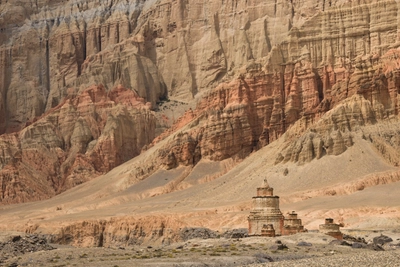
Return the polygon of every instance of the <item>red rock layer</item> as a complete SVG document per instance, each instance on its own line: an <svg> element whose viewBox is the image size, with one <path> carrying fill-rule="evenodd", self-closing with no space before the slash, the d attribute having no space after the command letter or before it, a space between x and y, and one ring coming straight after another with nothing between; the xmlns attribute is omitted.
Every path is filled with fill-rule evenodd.
<svg viewBox="0 0 400 267"><path fill-rule="evenodd" d="M327 154L339 155L352 145L352 132L363 126L375 123L380 120L398 118L399 69L398 62L400 50L389 50L383 57L363 57L354 63L343 67L339 73L346 70L347 76L342 77L328 66L314 69L309 61L303 60L293 63L282 65L281 72L267 73L268 65L262 69L251 70L229 83L223 83L202 98L194 111L190 110L166 132L154 140L153 144L171 135L173 136L167 145L159 151L160 160L168 169L180 165L194 165L202 158L221 160L228 158L243 158L253 151L277 139L293 126L297 126L286 136L290 140L307 130L311 131L304 138L291 144L285 155L278 155L277 162L284 161L306 162ZM329 79L335 77L328 87L321 82ZM331 111L329 116L322 117L327 111Z"/></svg>
<svg viewBox="0 0 400 267"><path fill-rule="evenodd" d="M88 180L115 167L139 154L143 146L147 144L154 138L156 125L155 117L149 109L150 104L146 104L134 91L119 86L107 93L103 86L91 86L78 95L70 95L60 104L26 126L22 131L14 134L7 134L0 136L0 154L2 155L0 165L0 182L1 186L0 203L4 204L44 199Z"/></svg>

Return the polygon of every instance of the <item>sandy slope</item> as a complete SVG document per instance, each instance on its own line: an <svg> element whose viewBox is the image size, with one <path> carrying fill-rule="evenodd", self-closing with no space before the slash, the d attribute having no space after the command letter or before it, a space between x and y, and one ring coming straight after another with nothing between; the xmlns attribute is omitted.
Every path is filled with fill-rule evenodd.
<svg viewBox="0 0 400 267"><path fill-rule="evenodd" d="M154 148L134 159L116 168L107 174L46 201L1 207L0 228L10 230L24 230L33 225L38 225L41 232L50 232L76 221L124 217L163 216L179 219L183 225L208 227L220 230L225 228L246 227L246 218L251 207L251 199L263 179L267 177L276 194L281 197L281 208L283 212L296 209L308 229L316 229L325 217L329 216L344 223L347 228L385 228L398 226L400 215L400 198L396 197L400 186L396 176L399 170L384 161L366 140L355 138L355 144L344 153L338 156L326 156L302 166L292 163L274 165L275 156L282 148L283 138L258 151L231 169L232 162L215 162L203 161L198 164L193 172L189 167L181 167L171 170L159 170L141 182L132 180L131 171L152 155ZM389 176L394 179L382 179ZM285 168L289 172L284 175Z"/></svg>

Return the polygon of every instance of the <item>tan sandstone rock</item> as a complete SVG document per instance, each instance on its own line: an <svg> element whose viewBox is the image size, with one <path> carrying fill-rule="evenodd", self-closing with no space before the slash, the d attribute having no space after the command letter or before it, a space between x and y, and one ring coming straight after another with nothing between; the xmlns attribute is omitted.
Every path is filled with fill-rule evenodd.
<svg viewBox="0 0 400 267"><path fill-rule="evenodd" d="M276 162L297 162L302 164L327 155L340 155L353 144L353 131L377 122L397 120L399 84L399 5L395 0L357 2L344 0L332 1L231 1L214 1L196 2L163 0L159 1L106 1L89 0L84 2L74 1L37 1L31 4L15 1L1 2L0 37L0 133L16 133L16 135L2 135L2 172L7 170L7 181L13 181L11 173L24 170L22 177L29 177L50 184L54 190L49 196L109 170L136 155L152 141L158 132L157 125L167 126L172 123L157 122L155 118L176 123L151 144L166 140L155 151L154 159L145 164L137 176L142 178L159 168L174 168L180 165L193 166L201 159L217 161L227 159L242 160L254 151L278 139L286 132L287 148L278 155ZM399 155L388 147L396 141L396 134L388 131L364 134L392 164L397 164ZM172 107L172 112L156 116L148 109L158 110L158 103L169 98L197 105L192 111ZM14 157L17 161L5 169ZM10 199L18 199L16 192ZM20 157L13 156L19 151Z"/></svg>

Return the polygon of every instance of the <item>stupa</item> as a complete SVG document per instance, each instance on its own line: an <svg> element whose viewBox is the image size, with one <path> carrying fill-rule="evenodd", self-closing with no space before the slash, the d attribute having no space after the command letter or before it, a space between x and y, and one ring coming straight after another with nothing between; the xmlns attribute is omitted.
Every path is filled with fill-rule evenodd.
<svg viewBox="0 0 400 267"><path fill-rule="evenodd" d="M323 224L319 225L319 232L329 235L337 239L341 240L343 239L343 235L340 230L340 224L336 224L332 218L326 218L325 220L325 224Z"/></svg>
<svg viewBox="0 0 400 267"><path fill-rule="evenodd" d="M253 197L253 209L248 217L249 227L249 236L274 236L295 234L296 233L305 231L301 223L301 219L298 219L296 212L289 213L288 217L286 220L279 207L279 196L273 196L273 188L269 186L267 179L264 179L262 186L257 189L257 196Z"/></svg>
<svg viewBox="0 0 400 267"><path fill-rule="evenodd" d="M297 217L297 213L294 211L290 212L292 213L288 213L284 220L284 227L282 235L288 235L295 234L299 232L303 232L307 230L305 230L301 220Z"/></svg>

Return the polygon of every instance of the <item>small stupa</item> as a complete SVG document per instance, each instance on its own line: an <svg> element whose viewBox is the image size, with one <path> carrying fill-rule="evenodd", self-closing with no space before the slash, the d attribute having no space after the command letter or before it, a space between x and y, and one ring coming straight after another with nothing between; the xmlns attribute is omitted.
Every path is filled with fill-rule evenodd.
<svg viewBox="0 0 400 267"><path fill-rule="evenodd" d="M305 231L301 223L301 219L297 219L297 215L294 211L288 215L288 219L285 219L279 207L279 196L273 196L273 188L269 186L267 179L264 180L261 186L257 188L257 196L253 197L253 208L248 217L249 229L249 236L274 236L295 234L296 233Z"/></svg>
<svg viewBox="0 0 400 267"><path fill-rule="evenodd" d="M337 239L341 240L343 239L343 235L340 230L340 226L342 225L334 223L334 219L330 218L326 218L324 224L319 225L319 232L329 235Z"/></svg>
<svg viewBox="0 0 400 267"><path fill-rule="evenodd" d="M294 211L290 212L292 213L288 213L284 220L284 228L283 235L288 235L295 234L299 232L305 232L304 226L302 225L302 221L296 216L298 216L296 212Z"/></svg>

